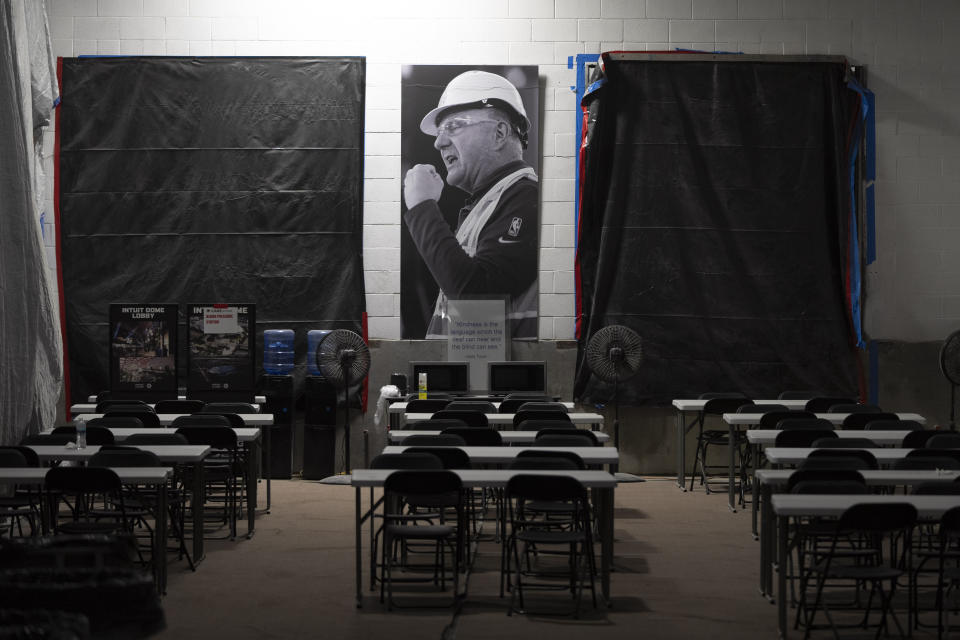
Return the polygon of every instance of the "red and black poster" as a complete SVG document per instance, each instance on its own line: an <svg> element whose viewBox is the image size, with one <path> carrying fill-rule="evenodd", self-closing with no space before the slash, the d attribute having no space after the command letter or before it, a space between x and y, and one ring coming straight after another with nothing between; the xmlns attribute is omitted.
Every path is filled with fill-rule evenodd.
<svg viewBox="0 0 960 640"><path fill-rule="evenodd" d="M119 303L110 305L109 315L110 339L110 386L112 397L123 397L143 399L172 398L177 396L177 376L176 347L178 308L177 304Z"/></svg>
<svg viewBox="0 0 960 640"><path fill-rule="evenodd" d="M195 303L189 305L188 322L188 371L187 390L190 398L214 399L252 399L255 386L255 360L250 338L256 333L255 308L254 304Z"/></svg>

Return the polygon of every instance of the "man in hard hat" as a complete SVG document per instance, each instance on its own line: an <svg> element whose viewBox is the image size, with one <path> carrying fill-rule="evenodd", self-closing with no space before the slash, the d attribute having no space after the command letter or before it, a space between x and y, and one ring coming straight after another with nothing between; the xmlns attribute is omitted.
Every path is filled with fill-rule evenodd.
<svg viewBox="0 0 960 640"><path fill-rule="evenodd" d="M515 86L500 75L476 70L460 74L447 85L436 108L424 115L419 129L436 138L433 147L439 151L446 173L446 183L470 194L459 214L456 233L446 224L438 204L445 182L433 164L417 164L404 175L403 195L407 210L403 219L423 259L441 289L427 332L426 338L447 337L447 299L480 294L503 294L509 296L507 314L513 338L537 338L537 314L538 180L535 171L521 160L531 124Z"/></svg>

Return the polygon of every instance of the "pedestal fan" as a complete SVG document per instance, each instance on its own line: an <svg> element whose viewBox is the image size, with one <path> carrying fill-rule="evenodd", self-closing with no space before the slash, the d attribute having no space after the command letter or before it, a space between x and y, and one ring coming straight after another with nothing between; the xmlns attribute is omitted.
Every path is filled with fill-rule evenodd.
<svg viewBox="0 0 960 640"><path fill-rule="evenodd" d="M947 337L940 351L940 366L944 375L951 384L950 407L950 420L949 427L951 431L955 430L955 394L956 388L960 383L960 331L955 331Z"/></svg>
<svg viewBox="0 0 960 640"><path fill-rule="evenodd" d="M642 348L640 336L630 328L620 325L610 325L599 330L589 340L586 347L586 361L592 372L600 379L614 385L613 398L615 414L614 425L615 446L619 449L619 418L618 383L632 377L638 372L642 359Z"/></svg>
<svg viewBox="0 0 960 640"><path fill-rule="evenodd" d="M361 380L368 374L370 365L370 350L361 336L354 332L342 329L336 329L327 334L316 347L315 360L321 375L334 385L342 384L344 389L345 409L345 470L348 474L350 470L350 403L349 392L350 384Z"/></svg>

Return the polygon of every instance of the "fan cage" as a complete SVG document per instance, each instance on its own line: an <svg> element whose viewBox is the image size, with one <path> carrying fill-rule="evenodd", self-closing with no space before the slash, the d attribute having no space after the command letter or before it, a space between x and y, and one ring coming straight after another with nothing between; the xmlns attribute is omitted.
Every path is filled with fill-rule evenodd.
<svg viewBox="0 0 960 640"><path fill-rule="evenodd" d="M940 352L940 363L941 369L945 377L954 385L960 385L960 331L955 331L946 338Z"/></svg>
<svg viewBox="0 0 960 640"><path fill-rule="evenodd" d="M586 349L586 358L591 370L602 380L606 382L624 381L637 373L642 361L642 344L639 335L630 328L620 325L611 325L601 329L588 341ZM619 360L612 358L614 349L619 349L622 356Z"/></svg>

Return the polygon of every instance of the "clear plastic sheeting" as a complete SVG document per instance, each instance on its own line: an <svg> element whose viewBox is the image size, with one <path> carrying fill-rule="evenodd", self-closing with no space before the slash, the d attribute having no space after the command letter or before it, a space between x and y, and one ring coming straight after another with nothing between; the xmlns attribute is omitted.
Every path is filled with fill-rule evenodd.
<svg viewBox="0 0 960 640"><path fill-rule="evenodd" d="M53 288L49 281L39 221L43 199L37 183L43 178L38 170L42 127L47 126L57 95L53 72L53 62L44 4L40 0L0 2L0 114L0 187L0 373L0 445L15 442L24 435L52 425L55 419L62 382L62 349Z"/></svg>
<svg viewBox="0 0 960 640"><path fill-rule="evenodd" d="M388 410L389 412L390 399L400 397L399 389L394 385L385 385L380 388L380 395L376 407L374 423L379 431L385 431L386 427L389 423Z"/></svg>

